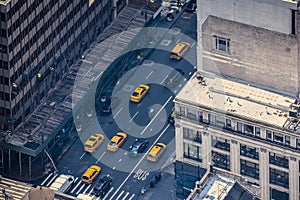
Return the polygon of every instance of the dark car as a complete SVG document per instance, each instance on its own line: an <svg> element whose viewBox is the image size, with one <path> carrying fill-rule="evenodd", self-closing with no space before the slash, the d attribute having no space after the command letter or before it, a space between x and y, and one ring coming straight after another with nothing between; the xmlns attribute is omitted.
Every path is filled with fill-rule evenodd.
<svg viewBox="0 0 300 200"><path fill-rule="evenodd" d="M112 180L109 176L105 176L101 178L94 187L92 193L97 197L99 197L100 195L101 198L105 196L112 184Z"/></svg>
<svg viewBox="0 0 300 200"><path fill-rule="evenodd" d="M111 112L111 102L112 101L108 100L106 101L102 104L101 111L103 114L110 114Z"/></svg>
<svg viewBox="0 0 300 200"><path fill-rule="evenodd" d="M131 155L136 155L140 153L144 152L147 147L149 143L150 142L146 139L142 138L137 138L132 146L130 146L130 151Z"/></svg>
<svg viewBox="0 0 300 200"><path fill-rule="evenodd" d="M197 6L196 1L197 0L191 0L187 5L186 11L188 12L192 12L196 11Z"/></svg>

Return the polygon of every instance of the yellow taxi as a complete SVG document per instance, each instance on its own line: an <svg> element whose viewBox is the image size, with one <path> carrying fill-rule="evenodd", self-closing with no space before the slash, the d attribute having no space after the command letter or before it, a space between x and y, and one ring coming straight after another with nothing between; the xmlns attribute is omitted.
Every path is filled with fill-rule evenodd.
<svg viewBox="0 0 300 200"><path fill-rule="evenodd" d="M156 143L149 152L147 156L147 158L149 161L156 162L158 159L162 154L165 150L166 149L166 145L162 143Z"/></svg>
<svg viewBox="0 0 300 200"><path fill-rule="evenodd" d="M190 47L190 44L186 42L181 42L177 44L176 45L172 50L170 54L170 58L172 59L176 59L179 60L186 54Z"/></svg>
<svg viewBox="0 0 300 200"><path fill-rule="evenodd" d="M104 140L104 136L101 134L93 134L95 135L91 135L87 141L85 142L84 146L84 150L85 152L89 152L91 153L95 151L102 143Z"/></svg>
<svg viewBox="0 0 300 200"><path fill-rule="evenodd" d="M130 101L135 102L137 103L141 101L144 96L146 95L150 88L149 86L145 84L142 84L138 86L131 95L130 97Z"/></svg>
<svg viewBox="0 0 300 200"><path fill-rule="evenodd" d="M112 138L108 144L107 145L107 150L112 151L114 152L118 150L118 148L122 146L125 141L127 137L127 134L123 132L116 132L118 133L114 136Z"/></svg>
<svg viewBox="0 0 300 200"><path fill-rule="evenodd" d="M92 183L93 180L97 177L101 170L101 168L100 167L96 165L93 165L91 166L86 170L82 176L81 181L88 184Z"/></svg>

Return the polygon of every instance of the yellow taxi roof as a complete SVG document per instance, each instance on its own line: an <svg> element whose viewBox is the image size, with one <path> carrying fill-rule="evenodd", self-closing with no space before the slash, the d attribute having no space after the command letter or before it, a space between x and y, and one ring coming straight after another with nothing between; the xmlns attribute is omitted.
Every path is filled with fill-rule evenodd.
<svg viewBox="0 0 300 200"><path fill-rule="evenodd" d="M157 144L150 150L149 154L154 155L156 155L158 152L162 147Z"/></svg>
<svg viewBox="0 0 300 200"><path fill-rule="evenodd" d="M183 42L177 44L176 45L172 50L172 52L177 53L185 46L187 46L187 44Z"/></svg>
<svg viewBox="0 0 300 200"><path fill-rule="evenodd" d="M114 136L113 137L111 140L111 142L118 142L120 138L120 136L116 136L118 135Z"/></svg>

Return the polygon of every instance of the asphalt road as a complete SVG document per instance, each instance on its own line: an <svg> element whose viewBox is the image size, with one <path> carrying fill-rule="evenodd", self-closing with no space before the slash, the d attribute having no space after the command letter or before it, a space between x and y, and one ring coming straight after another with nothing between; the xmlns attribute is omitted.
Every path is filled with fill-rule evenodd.
<svg viewBox="0 0 300 200"><path fill-rule="evenodd" d="M122 77L114 88L112 97L118 100L118 104L112 107L112 114L106 115L99 115L89 124L89 128L80 134L80 139L78 139L60 161L57 167L60 174L70 174L74 176L76 181L69 190L68 194L75 196L81 193L91 194L94 185L100 177L109 174L113 180L112 186L108 193L103 199L136 199L142 187L146 187L153 176L157 171L161 169L168 160L175 149L174 134L174 125L169 123L167 119L174 105L173 100L176 95L195 71L196 55L196 14L184 13L172 28L173 30L167 33L164 38L147 59L144 65L139 66L129 72ZM83 144L88 137L96 133L103 133L106 138L102 145L93 153L85 153L83 150ZM191 43L191 48L181 61L169 60L169 54L174 45L182 40ZM110 152L106 150L106 146L112 136L118 131L122 131L128 133L128 138L122 147L116 152ZM134 88L141 83L149 84L151 90L140 103L129 103L129 97ZM168 145L165 152L155 164L146 159L146 152L157 142L162 142ZM80 182L81 176L88 167L95 164L102 168L99 176L92 184L87 185ZM148 138L149 144L144 153L135 157L128 154L129 147L133 144L136 138ZM39 184L48 186L53 182L57 175L51 173ZM99 124L101 128L99 131Z"/></svg>

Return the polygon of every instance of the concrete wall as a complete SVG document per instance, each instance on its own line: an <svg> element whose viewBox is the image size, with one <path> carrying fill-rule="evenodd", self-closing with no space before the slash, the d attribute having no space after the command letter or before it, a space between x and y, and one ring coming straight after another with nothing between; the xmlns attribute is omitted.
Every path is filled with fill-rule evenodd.
<svg viewBox="0 0 300 200"><path fill-rule="evenodd" d="M197 53L202 57L198 63L200 69L211 71L265 86L297 95L298 89L298 42L296 37L273 31L215 17L209 16L202 25L200 31L202 35L202 44L201 51ZM230 52L221 51L216 49L216 40L214 36L224 37L225 38L230 39Z"/></svg>
<svg viewBox="0 0 300 200"><path fill-rule="evenodd" d="M197 63L198 69L213 71L228 76L261 85L295 95L299 94L299 87L300 83L299 78L299 58L298 36L291 35L292 29L292 10L297 10L297 1L269 0L197 0L198 7L197 14L197 37L198 41L197 50ZM230 39L230 52L228 53L216 50L216 44L214 36L224 37ZM299 29L299 17L296 16L297 29Z"/></svg>

